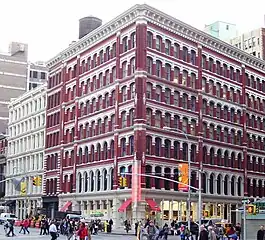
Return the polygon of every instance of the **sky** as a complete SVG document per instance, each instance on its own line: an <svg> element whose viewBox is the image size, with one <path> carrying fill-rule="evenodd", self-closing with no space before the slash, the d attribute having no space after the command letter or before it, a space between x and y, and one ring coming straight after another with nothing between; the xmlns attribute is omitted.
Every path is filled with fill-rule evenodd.
<svg viewBox="0 0 265 240"><path fill-rule="evenodd" d="M264 26L265 4L265 0L254 0L249 2L240 0L224 0L220 1L208 0L113 0L30 0L2 0L0 4L0 52L7 52L9 43L12 41L24 42L29 44L29 59L31 62L40 61L47 61L69 46L71 42L78 39L78 20L83 17L92 15L103 20L103 24L111 20L134 5L145 3L195 27L202 30L206 24L210 24L218 20L236 24L240 32L244 32Z"/></svg>

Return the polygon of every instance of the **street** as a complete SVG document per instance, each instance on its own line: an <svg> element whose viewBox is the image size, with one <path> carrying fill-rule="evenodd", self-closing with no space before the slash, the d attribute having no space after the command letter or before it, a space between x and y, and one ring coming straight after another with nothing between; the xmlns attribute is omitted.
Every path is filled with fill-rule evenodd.
<svg viewBox="0 0 265 240"><path fill-rule="evenodd" d="M29 228L30 234L20 234L18 233L20 229L21 228L16 227L15 230L15 232L16 236L12 238L10 236L10 239L21 240L27 240L25 239L35 240L39 239L44 240L49 240L52 238L51 237L47 235L43 236L42 234L40 237L39 233L39 229L34 229L36 228L30 229ZM112 240L116 239L125 240L134 240L137 238L136 237L131 235L127 235L125 232L124 235L111 234L99 233L99 235L94 236L93 234L92 239L95 240L105 240L107 239ZM6 240L7 238L4 233L4 230L2 224L0 227L0 240ZM168 240L179 240L180 238L176 236L170 236L169 235ZM65 240L66 238L65 236L61 236L57 239L60 240ZM119 233L122 234L122 233L123 232Z"/></svg>

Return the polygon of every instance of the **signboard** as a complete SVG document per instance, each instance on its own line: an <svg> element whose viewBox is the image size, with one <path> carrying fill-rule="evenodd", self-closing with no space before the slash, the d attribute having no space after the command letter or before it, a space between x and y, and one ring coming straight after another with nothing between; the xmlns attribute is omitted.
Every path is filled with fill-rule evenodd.
<svg viewBox="0 0 265 240"><path fill-rule="evenodd" d="M182 191L188 191L189 187L188 185L189 181L189 167L187 163L181 163L183 164L179 164L179 169L178 167L179 173L178 179L179 183L179 190Z"/></svg>

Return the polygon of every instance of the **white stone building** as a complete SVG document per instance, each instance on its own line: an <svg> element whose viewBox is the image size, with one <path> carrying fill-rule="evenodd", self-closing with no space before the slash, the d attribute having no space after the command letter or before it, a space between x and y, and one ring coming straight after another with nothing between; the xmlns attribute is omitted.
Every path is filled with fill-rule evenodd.
<svg viewBox="0 0 265 240"><path fill-rule="evenodd" d="M19 219L23 218L28 214L34 214L38 207L42 207L42 183L38 186L33 186L33 179L40 176L42 180L43 170L43 164L45 140L45 125L46 95L47 86L45 84L25 93L19 97L12 100L9 106L9 121L8 128L9 132L8 143L7 166L7 178L12 178L6 182L6 200L13 201L13 207L11 206L12 211L16 214ZM14 179L19 180L24 179L26 186L26 190L25 194L21 194L21 192L15 189Z"/></svg>

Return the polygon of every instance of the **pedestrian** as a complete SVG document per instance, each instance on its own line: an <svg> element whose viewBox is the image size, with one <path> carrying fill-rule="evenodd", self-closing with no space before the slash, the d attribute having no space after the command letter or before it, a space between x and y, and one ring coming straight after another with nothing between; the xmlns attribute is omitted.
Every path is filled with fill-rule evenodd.
<svg viewBox="0 0 265 240"><path fill-rule="evenodd" d="M15 221L13 220L9 220L9 225L8 223L9 232L5 235L8 237L10 237L10 234L12 234L11 237L17 236L14 234L14 225Z"/></svg>
<svg viewBox="0 0 265 240"><path fill-rule="evenodd" d="M111 234L113 224L113 220L111 218L109 221L109 228Z"/></svg>
<svg viewBox="0 0 265 240"><path fill-rule="evenodd" d="M139 223L137 220L135 223L135 236L137 236L138 231Z"/></svg>
<svg viewBox="0 0 265 240"><path fill-rule="evenodd" d="M25 219L23 225L24 228L23 231L24 229L24 233L25 235L27 231L28 235L30 233L28 229L30 224L29 219Z"/></svg>
<svg viewBox="0 0 265 240"><path fill-rule="evenodd" d="M208 226L208 233L209 231L208 235L209 233L208 238L210 240L216 240L216 238L217 240L216 235L214 231L212 226Z"/></svg>
<svg viewBox="0 0 265 240"><path fill-rule="evenodd" d="M21 226L19 233L21 233L23 231L25 235L24 225L24 221L25 221L23 218L20 224L20 228Z"/></svg>
<svg viewBox="0 0 265 240"><path fill-rule="evenodd" d="M199 239L202 240L208 240L208 233L203 224L200 228L201 232L200 230Z"/></svg>
<svg viewBox="0 0 265 240"><path fill-rule="evenodd" d="M50 239L52 240L56 240L58 236L58 232L57 227L54 220L53 220L49 228L49 232L52 238Z"/></svg>
<svg viewBox="0 0 265 240"><path fill-rule="evenodd" d="M91 235L89 231L84 222L82 222L80 227L77 233L77 237L78 235L80 240L84 240L88 239L86 240L91 240Z"/></svg>
<svg viewBox="0 0 265 240"><path fill-rule="evenodd" d="M264 226L262 225L261 224L260 228L257 233L257 240L264 240L265 238Z"/></svg>

